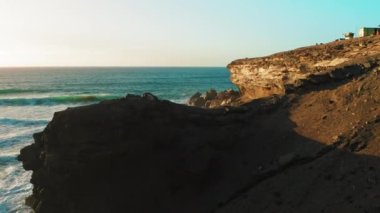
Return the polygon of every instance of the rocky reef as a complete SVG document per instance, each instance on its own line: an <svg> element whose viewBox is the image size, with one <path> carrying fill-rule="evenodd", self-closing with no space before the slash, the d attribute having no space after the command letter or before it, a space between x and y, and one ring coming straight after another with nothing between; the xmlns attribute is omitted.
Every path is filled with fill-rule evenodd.
<svg viewBox="0 0 380 213"><path fill-rule="evenodd" d="M227 104L214 109L206 109L219 94L213 91L204 95L198 94L193 101L203 98L202 108L182 105L159 99L149 93L142 96L129 95L119 100L104 101L98 104L72 108L56 113L44 131L34 135L35 143L22 149L18 159L23 162L24 169L33 171L31 182L34 186L33 193L26 201L38 213L59 212L153 212L172 213L215 212L219 213L272 212L323 212L327 213L346 212L380 212L380 37L370 37L303 48L262 58L236 60L229 65L232 80L240 89L239 97Z"/></svg>
<svg viewBox="0 0 380 213"><path fill-rule="evenodd" d="M215 89L211 89L202 94L199 92L196 93L188 100L187 105L192 106L206 108L218 108L226 106L237 106L241 105L240 98L240 93L231 89L223 91L218 93Z"/></svg>

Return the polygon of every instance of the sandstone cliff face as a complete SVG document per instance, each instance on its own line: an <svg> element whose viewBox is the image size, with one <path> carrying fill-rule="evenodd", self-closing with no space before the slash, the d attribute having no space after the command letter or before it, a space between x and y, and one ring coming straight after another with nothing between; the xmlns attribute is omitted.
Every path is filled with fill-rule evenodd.
<svg viewBox="0 0 380 213"><path fill-rule="evenodd" d="M374 53L357 52L357 56L335 66L325 67L318 72L300 74L296 72L290 74L293 80L301 79L302 84L292 84L291 80L267 81L276 89L265 91L268 97L258 99L257 83L252 83L254 72L244 66L258 66L255 58L233 62L229 67L237 72L233 76L237 82L240 70L246 69L246 78L252 79L239 86L248 103L235 107L224 106L218 109L204 109L171 103L147 94L141 97L130 95L122 99L102 102L98 104L68 109L57 113L43 132L35 134L35 143L22 149L19 158L26 170L32 170L33 193L26 201L37 213L64 212L158 212L169 213L216 212L220 213L285 212L335 213L340 212L380 212L380 58ZM309 53L314 48L324 49L328 52L341 52L334 49L336 44L296 50L297 55ZM350 41L352 46L357 42L367 42L367 49L378 48L378 37ZM271 58L293 56L294 52L276 54ZM322 61L315 56L314 64Z"/></svg>
<svg viewBox="0 0 380 213"><path fill-rule="evenodd" d="M347 68L356 69L356 72L360 72L360 69L366 70L373 66L373 58L380 58L380 36L333 42L325 45L319 45L302 48L286 52L275 54L267 57L237 60L228 65L231 72L231 80L240 90L242 94L242 99L246 102L250 100L268 96L274 94L285 94L286 91L295 87L299 87L306 83L316 83L317 78L324 78L325 75L330 75L331 78L341 78L338 75L339 71L343 69L347 71ZM350 74L351 72L343 74Z"/></svg>

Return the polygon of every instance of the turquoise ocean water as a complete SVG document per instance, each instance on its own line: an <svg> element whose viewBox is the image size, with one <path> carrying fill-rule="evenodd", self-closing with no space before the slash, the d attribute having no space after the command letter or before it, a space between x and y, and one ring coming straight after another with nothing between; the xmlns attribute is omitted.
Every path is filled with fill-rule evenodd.
<svg viewBox="0 0 380 213"><path fill-rule="evenodd" d="M32 186L29 182L32 172L25 172L16 158L21 148L33 142L32 134L43 130L46 125L51 119L55 111L60 111L70 107L91 104L104 100L122 97L129 93L140 95L145 92L150 92L162 99L166 99L178 103L183 103L197 91L203 92L211 88L219 90L236 89L229 79L229 71L225 68L154 68L132 67L124 68L113 68L0 68L0 212L30 212L29 208L24 205L24 200L31 192Z"/></svg>

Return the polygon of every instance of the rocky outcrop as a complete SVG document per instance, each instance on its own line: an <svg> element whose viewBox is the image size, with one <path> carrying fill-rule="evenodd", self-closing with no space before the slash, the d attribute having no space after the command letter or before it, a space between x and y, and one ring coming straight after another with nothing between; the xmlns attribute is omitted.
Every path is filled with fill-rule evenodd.
<svg viewBox="0 0 380 213"><path fill-rule="evenodd" d="M188 101L187 103L190 107L191 106L206 108L218 108L226 106L237 106L241 105L240 98L240 93L231 89L227 90L217 93L217 91L213 89L209 89L211 90L206 91L204 95L203 95L199 92L195 93Z"/></svg>
<svg viewBox="0 0 380 213"><path fill-rule="evenodd" d="M236 106L223 106L216 109L206 109L181 105L158 99L149 93L142 96L129 95L123 99L106 101L94 105L72 108L56 113L44 131L34 135L35 143L22 149L18 159L23 162L24 168L32 171L33 194L26 201L37 213L54 212L158 212L169 213L216 212L220 213L271 212L323 212L327 213L346 212L379 212L380 194L380 83L379 59L373 52L365 57L362 52L360 57L308 75L300 86L294 85L283 91L267 93L268 97L257 99L253 90L257 85L249 87L248 81L239 86L246 102ZM358 40L377 46L378 37ZM196 95L213 100L216 92L211 91L206 95ZM229 68L238 70L244 66L234 62ZM328 44L312 48L333 48L337 44ZM246 77L253 79L251 69L246 69ZM290 81L281 80L277 85L289 85ZM244 60L238 63L249 65L249 60ZM305 55L310 54L310 48L305 48Z"/></svg>
<svg viewBox="0 0 380 213"><path fill-rule="evenodd" d="M33 171L31 182L34 186L33 194L27 201L37 212L208 212L216 208L221 201L226 200L231 193L221 193L227 191L233 191L241 186L241 182L235 182L236 177L242 181L250 178L251 170L244 167L257 166L257 162L246 162L247 154L240 153L248 144L244 137L250 137L246 127L257 124L244 125L245 120L258 112L269 112L283 101L277 97L252 103L245 109L228 108L213 110L206 110L157 100L150 95L138 96L130 95L123 99L103 102L96 105L72 108L55 114L53 119L43 132L34 135L35 143L21 150L19 158L23 163L25 169ZM294 135L296 141L298 136Z"/></svg>
<svg viewBox="0 0 380 213"><path fill-rule="evenodd" d="M377 62L380 57L380 36L333 42L325 45L319 45L301 48L294 50L260 58L242 59L234 61L228 65L231 73L231 80L240 90L244 102L274 94L283 95L289 90L317 83L326 83L326 81L333 81L359 74L365 72L378 65Z"/></svg>

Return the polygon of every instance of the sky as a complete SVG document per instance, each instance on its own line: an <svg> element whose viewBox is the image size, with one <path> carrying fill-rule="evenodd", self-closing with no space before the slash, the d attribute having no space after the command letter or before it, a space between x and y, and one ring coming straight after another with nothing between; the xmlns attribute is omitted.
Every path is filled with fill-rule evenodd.
<svg viewBox="0 0 380 213"><path fill-rule="evenodd" d="M32 0L0 0L0 66L168 66L225 66L231 61L241 58L263 56L277 52L313 44L329 42L341 37L343 33L349 31L357 33L360 27L366 26L375 27L380 25L380 0Z"/></svg>

